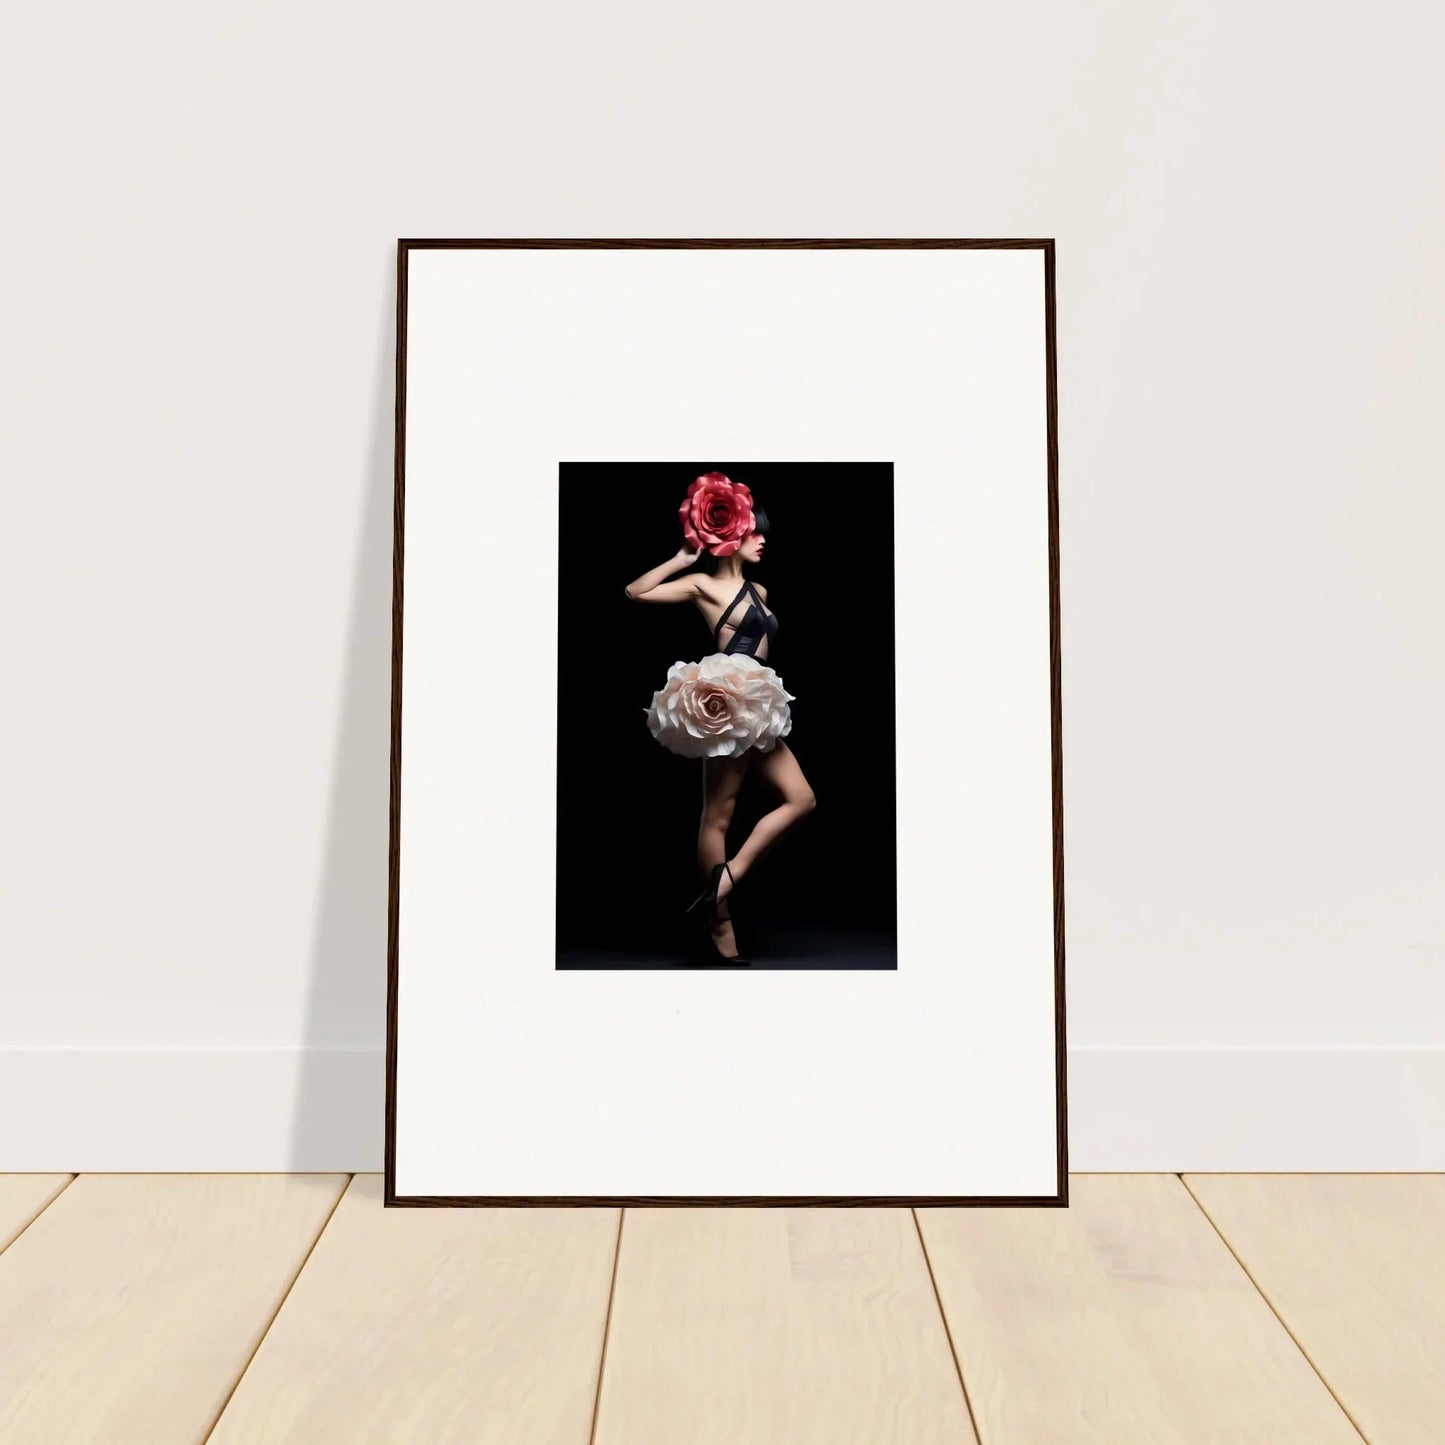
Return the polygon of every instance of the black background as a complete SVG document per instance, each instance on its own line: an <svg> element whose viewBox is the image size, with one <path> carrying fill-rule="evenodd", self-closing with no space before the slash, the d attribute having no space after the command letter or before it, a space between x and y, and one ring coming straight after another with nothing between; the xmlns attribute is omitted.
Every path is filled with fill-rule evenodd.
<svg viewBox="0 0 1445 1445"><path fill-rule="evenodd" d="M695 660L716 649L706 621L693 603L655 604L626 598L625 585L669 558L684 544L677 511L693 478L714 469L747 486L770 520L764 560L745 572L764 585L780 626L768 659L794 698L789 744L818 799L817 809L767 852L742 881L731 906L740 950L763 968L896 968L895 694L892 464L886 463L752 463L707 459L680 463L565 463L560 466L557 924L558 968L664 967L684 960L691 929L681 915L701 886L696 859L703 762L669 753L648 732L645 711L674 660ZM743 784L727 846L731 857L758 816L778 801L753 764Z"/></svg>

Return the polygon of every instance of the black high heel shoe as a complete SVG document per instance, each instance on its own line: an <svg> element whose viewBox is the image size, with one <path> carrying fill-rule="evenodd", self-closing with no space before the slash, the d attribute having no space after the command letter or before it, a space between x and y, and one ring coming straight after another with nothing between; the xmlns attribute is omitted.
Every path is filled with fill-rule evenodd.
<svg viewBox="0 0 1445 1445"><path fill-rule="evenodd" d="M719 915L714 911L706 915L703 922L701 946L705 961L709 966L742 967L751 966L751 961L740 954L728 955L721 952L713 932L713 924L719 921L726 922L731 921L730 915Z"/></svg>
<svg viewBox="0 0 1445 1445"><path fill-rule="evenodd" d="M738 883L725 860L711 869L708 884L702 891L688 906L684 913L691 915L706 902L709 914L714 912L718 901L717 896L722 874L726 870L732 885L730 892L735 891Z"/></svg>

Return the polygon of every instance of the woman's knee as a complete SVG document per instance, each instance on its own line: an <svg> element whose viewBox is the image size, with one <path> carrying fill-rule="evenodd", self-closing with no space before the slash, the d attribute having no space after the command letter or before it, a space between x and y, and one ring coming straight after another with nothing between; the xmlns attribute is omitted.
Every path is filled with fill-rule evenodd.
<svg viewBox="0 0 1445 1445"><path fill-rule="evenodd" d="M701 826L705 830L709 829L721 832L726 832L732 820L735 805L732 800L709 803L703 810Z"/></svg>
<svg viewBox="0 0 1445 1445"><path fill-rule="evenodd" d="M800 816L805 816L813 812L816 807L816 795L810 787L797 794L793 800L793 804Z"/></svg>

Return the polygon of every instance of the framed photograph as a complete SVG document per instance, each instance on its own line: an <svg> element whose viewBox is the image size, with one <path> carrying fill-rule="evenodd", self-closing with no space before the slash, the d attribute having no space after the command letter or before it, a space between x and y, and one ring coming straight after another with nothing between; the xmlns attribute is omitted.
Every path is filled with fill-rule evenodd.
<svg viewBox="0 0 1445 1445"><path fill-rule="evenodd" d="M1049 240L507 240L408 240L399 243L386 1190L389 1204L1066 1204L1067 1188L1054 246Z"/></svg>

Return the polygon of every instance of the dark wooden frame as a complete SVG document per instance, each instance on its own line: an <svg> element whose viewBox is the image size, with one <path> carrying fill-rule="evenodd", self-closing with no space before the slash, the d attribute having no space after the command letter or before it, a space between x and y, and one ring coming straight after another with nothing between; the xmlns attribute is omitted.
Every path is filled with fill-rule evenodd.
<svg viewBox="0 0 1445 1445"><path fill-rule="evenodd" d="M580 1207L729 1206L1066 1207L1068 1202L1065 993L1065 956L1061 716L1055 262L1054 239L496 239L403 239L398 242L396 369L391 750L390 785L387 1034L386 1067L385 1204L390 1207L576 1206ZM1045 264L1045 356L1048 472L1047 493L1051 695L1057 1187L1053 1196L398 1196L395 1183L396 1133L401 695L405 457L407 288L409 252L428 249L576 249L580 248L975 249L1031 249L1043 251Z"/></svg>

